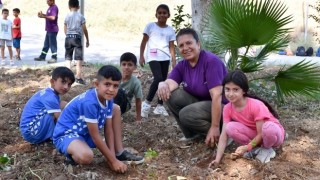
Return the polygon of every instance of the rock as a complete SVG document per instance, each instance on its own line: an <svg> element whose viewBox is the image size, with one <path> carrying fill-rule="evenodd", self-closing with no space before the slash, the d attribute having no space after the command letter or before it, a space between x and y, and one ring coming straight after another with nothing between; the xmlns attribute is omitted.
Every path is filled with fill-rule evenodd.
<svg viewBox="0 0 320 180"><path fill-rule="evenodd" d="M235 169L230 172L230 177L238 177L239 175L239 174L238 170Z"/></svg>
<svg viewBox="0 0 320 180"><path fill-rule="evenodd" d="M69 164L67 168L67 171L71 174L73 174L73 168L71 164Z"/></svg>

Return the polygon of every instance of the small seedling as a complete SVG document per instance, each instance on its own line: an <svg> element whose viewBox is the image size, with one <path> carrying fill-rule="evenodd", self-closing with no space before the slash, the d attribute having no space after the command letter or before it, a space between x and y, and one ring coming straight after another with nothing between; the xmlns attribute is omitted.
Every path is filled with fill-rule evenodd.
<svg viewBox="0 0 320 180"><path fill-rule="evenodd" d="M9 168L8 163L9 165L10 159L7 155L7 154L2 155L4 156L0 156L0 170L8 170Z"/></svg>
<svg viewBox="0 0 320 180"><path fill-rule="evenodd" d="M154 150L151 149L153 148L149 148L145 153L145 158L147 159L151 159L158 156L158 153Z"/></svg>

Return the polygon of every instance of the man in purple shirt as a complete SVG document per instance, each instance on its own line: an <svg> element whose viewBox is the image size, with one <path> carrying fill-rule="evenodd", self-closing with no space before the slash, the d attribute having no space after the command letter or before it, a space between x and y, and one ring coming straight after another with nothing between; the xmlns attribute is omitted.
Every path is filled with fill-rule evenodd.
<svg viewBox="0 0 320 180"><path fill-rule="evenodd" d="M46 35L43 48L40 56L33 59L36 61L45 61L46 56L49 49L50 47L52 54L51 59L46 62L50 63L54 63L57 62L57 35L59 30L58 25L58 12L59 12L58 8L55 3L55 0L47 0L47 5L48 3L49 7L45 15L44 13L43 15L42 11L38 12L38 17L41 18L45 18L46 22L45 25Z"/></svg>
<svg viewBox="0 0 320 180"><path fill-rule="evenodd" d="M157 95L164 101L167 101L167 105L173 114L184 135L183 140L193 139L199 135L206 135L205 143L209 146L213 146L218 142L220 131L222 107L226 102L222 95L222 82L227 72L227 70L223 62L215 55L210 52L201 49L198 35L192 28L186 28L180 30L176 37L177 41L177 44L180 54L185 58L176 65L170 74L167 80L159 84ZM183 88L178 88L181 83Z"/></svg>

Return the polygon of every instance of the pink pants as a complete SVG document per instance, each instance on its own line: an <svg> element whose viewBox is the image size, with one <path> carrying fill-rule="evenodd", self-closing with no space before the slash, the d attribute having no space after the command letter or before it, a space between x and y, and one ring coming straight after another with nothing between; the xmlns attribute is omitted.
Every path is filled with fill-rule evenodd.
<svg viewBox="0 0 320 180"><path fill-rule="evenodd" d="M284 138L284 131L282 127L275 123L270 121L268 121L263 124L262 129L262 141L263 141L261 145L262 146L266 148L277 147L283 144ZM250 128L241 123L233 121L227 123L226 131L228 136L229 137L233 139L234 141L243 145L247 144L257 135L257 131Z"/></svg>

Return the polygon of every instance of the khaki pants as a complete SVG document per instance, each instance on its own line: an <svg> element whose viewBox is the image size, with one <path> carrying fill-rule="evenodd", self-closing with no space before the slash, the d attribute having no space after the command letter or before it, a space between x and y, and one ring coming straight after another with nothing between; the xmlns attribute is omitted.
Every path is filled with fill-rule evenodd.
<svg viewBox="0 0 320 180"><path fill-rule="evenodd" d="M174 116L179 126L183 133L186 138L190 138L198 134L206 135L211 126L211 101L200 101L195 97L191 95L182 89L177 89L172 92L170 99L167 101L167 105ZM222 124L220 121L220 128Z"/></svg>

